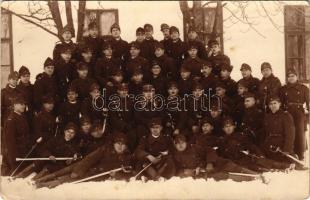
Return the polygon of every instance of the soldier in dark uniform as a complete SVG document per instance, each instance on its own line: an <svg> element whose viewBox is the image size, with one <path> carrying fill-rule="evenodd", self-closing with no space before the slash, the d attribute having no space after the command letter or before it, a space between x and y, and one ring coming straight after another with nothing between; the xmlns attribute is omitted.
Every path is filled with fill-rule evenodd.
<svg viewBox="0 0 310 200"><path fill-rule="evenodd" d="M151 65L151 76L149 82L150 84L154 86L156 93L156 94L160 94L164 96L166 96L166 88L167 80L162 71L162 68L158 62L154 60Z"/></svg>
<svg viewBox="0 0 310 200"><path fill-rule="evenodd" d="M141 50L141 56L145 58L150 62L155 58L154 51L155 51L154 46L158 41L153 38L153 26L150 24L145 24L144 27L145 35L145 39L142 43L143 47Z"/></svg>
<svg viewBox="0 0 310 200"><path fill-rule="evenodd" d="M228 97L233 99L237 94L237 84L233 79L232 80L230 75L233 68L232 66L225 64L224 63L221 67L221 74L220 81L225 85L226 89L226 94Z"/></svg>
<svg viewBox="0 0 310 200"><path fill-rule="evenodd" d="M13 110L13 106L12 102L15 97L19 94L19 92L17 88L18 77L18 72L12 72L14 73L10 73L8 77L8 83L6 87L1 90L1 113L2 123L1 123L2 125L4 121L9 115Z"/></svg>
<svg viewBox="0 0 310 200"><path fill-rule="evenodd" d="M287 77L288 83L280 89L280 98L283 103L283 107L292 115L294 121L295 129L295 140L294 151L298 156L299 159L302 160L304 159L304 152L306 151L305 126L305 112L309 111L309 88L302 84L298 82L297 72L293 69L287 70ZM304 109L304 103L306 106L306 111Z"/></svg>
<svg viewBox="0 0 310 200"><path fill-rule="evenodd" d="M99 58L96 63L95 70L95 76L94 76L97 80L102 88L107 86L111 86L111 83L109 79L113 70L117 69L115 68L122 69L121 60L120 58L115 58L114 55L113 51L112 46L110 43L106 42L103 46L102 48L103 54L102 58Z"/></svg>
<svg viewBox="0 0 310 200"><path fill-rule="evenodd" d="M170 39L170 28L168 24L163 23L162 25L161 23L160 29L163 34L164 37L163 40L160 41L161 44L163 44L165 51L167 48L168 42Z"/></svg>
<svg viewBox="0 0 310 200"><path fill-rule="evenodd" d="M32 122L33 116L33 85L30 81L30 72L28 68L24 66L22 66L19 70L19 76L20 80L16 88L17 89L19 94L21 94L26 101L26 109L25 114L27 117L29 124L33 123Z"/></svg>
<svg viewBox="0 0 310 200"><path fill-rule="evenodd" d="M234 107L232 112L232 116L235 121L236 121L238 127L240 125L241 121L244 111L245 107L244 106L244 97L246 92L247 94L248 90L248 86L246 82L244 81L239 81L237 85L237 91L238 95L235 97L234 102Z"/></svg>
<svg viewBox="0 0 310 200"><path fill-rule="evenodd" d="M115 95L117 92L118 85L122 84L124 79L124 76L122 71L120 71L122 70L117 68L115 69L111 72L111 75L109 80L110 84L106 86L106 94L107 98L110 98L111 95Z"/></svg>
<svg viewBox="0 0 310 200"><path fill-rule="evenodd" d="M78 58L77 45L74 43L73 43L72 39L74 35L74 31L73 28L66 25L63 29L61 33L62 39L61 41L57 42L53 51L53 59L55 62L59 62L58 61L61 57L60 55L63 48L70 49L71 49L72 53L72 57L71 58L74 63Z"/></svg>
<svg viewBox="0 0 310 200"><path fill-rule="evenodd" d="M258 93L259 97L259 103L261 107L265 112L268 110L267 107L267 101L270 97L271 96L277 96L279 95L279 91L281 87L281 83L279 79L273 75L272 69L270 63L266 62L263 62L261 66L261 70L263 77L260 82Z"/></svg>
<svg viewBox="0 0 310 200"><path fill-rule="evenodd" d="M251 65L250 67L247 63L243 63L241 66L240 70L243 78L238 81L245 81L248 86L249 92L256 94L257 94L259 87L260 82L258 78L253 77L251 73L252 73Z"/></svg>
<svg viewBox="0 0 310 200"><path fill-rule="evenodd" d="M18 164L15 159L19 157L23 158L27 153L30 149L29 133L30 134L29 126L24 114L26 106L25 100L19 95L17 95L12 102L13 109L8 118L5 120L1 140L1 152L3 156L2 161L2 166L1 175L10 175L14 171Z"/></svg>
<svg viewBox="0 0 310 200"><path fill-rule="evenodd" d="M206 94L209 95L213 95L215 92L215 88L218 81L219 81L217 77L216 78L212 72L212 63L203 60L203 62L201 72L201 77L200 81L204 88Z"/></svg>
<svg viewBox="0 0 310 200"><path fill-rule="evenodd" d="M210 51L208 55L208 60L212 63L213 67L213 69L212 71L215 76L220 77L221 69L222 65L229 65L230 67L230 58L222 53L220 49L220 46L218 41L216 40L209 40L208 45L208 46L210 49Z"/></svg>
<svg viewBox="0 0 310 200"><path fill-rule="evenodd" d="M152 118L148 124L149 129L149 133L142 138L135 152L135 155L138 161L136 167L139 171L150 163L152 163L152 165L148 167L145 171L148 177L153 180L157 180L161 177L167 178L171 178L175 173L175 169L173 161L171 157L171 152L172 142L170 136L163 135L163 128L161 118Z"/></svg>
<svg viewBox="0 0 310 200"><path fill-rule="evenodd" d="M193 80L191 76L191 71L188 66L185 65L181 67L180 72L180 78L177 83L178 83L180 96L182 97L186 94L190 95L191 91Z"/></svg>
<svg viewBox="0 0 310 200"><path fill-rule="evenodd" d="M144 84L143 78L143 74L141 69L139 68L135 68L129 82L129 93L133 95L137 95L142 94L142 88Z"/></svg>
<svg viewBox="0 0 310 200"><path fill-rule="evenodd" d="M90 142L91 136L90 134L92 130L92 123L90 118L86 116L82 116L80 119L79 123L80 127L79 131L77 136L79 141L79 145L81 152L82 156L86 155L88 150L88 145Z"/></svg>
<svg viewBox="0 0 310 200"><path fill-rule="evenodd" d="M222 82L218 82L215 89L216 91L216 97L221 99L221 104L222 107L221 108L224 116L230 115L232 114L232 110L234 107L234 102L231 98L226 95L226 87Z"/></svg>
<svg viewBox="0 0 310 200"><path fill-rule="evenodd" d="M78 95L78 101L82 102L83 100L89 96L89 92L90 86L94 83L96 83L96 81L88 76L89 70L89 68L86 63L82 62L80 62L77 64L77 68L78 78L75 79L71 82L70 87L75 89Z"/></svg>
<svg viewBox="0 0 310 200"><path fill-rule="evenodd" d="M116 58L121 59L122 63L123 63L128 59L129 53L129 46L127 41L122 40L120 36L121 32L120 26L116 23L112 25L110 29L113 38L111 41L112 48L114 52L113 51L113 56Z"/></svg>
<svg viewBox="0 0 310 200"><path fill-rule="evenodd" d="M260 146L264 137L263 125L264 115L263 110L259 109L256 103L256 98L254 94L252 93L245 93L244 96L244 111L242 117L241 122L239 126L240 130L251 137L251 138L254 143L255 144Z"/></svg>
<svg viewBox="0 0 310 200"><path fill-rule="evenodd" d="M142 27L138 27L136 30L136 40L135 40L139 45L141 50L140 51L140 56L145 57L143 58L147 58L147 54L149 50L147 50L148 46L147 47L147 43L144 42L145 38L145 31Z"/></svg>
<svg viewBox="0 0 310 200"><path fill-rule="evenodd" d="M126 79L127 79L132 76L133 71L135 68L139 68L142 70L145 82L148 79L150 75L150 68L148 60L140 56L140 50L141 52L140 45L136 42L131 42L130 45L130 57L125 64L125 75Z"/></svg>
<svg viewBox="0 0 310 200"><path fill-rule="evenodd" d="M90 47L93 53L93 56L96 61L100 56L101 58L101 49L103 41L99 35L99 28L96 22L90 22L88 26L88 31L89 35L85 37L82 38L82 42L81 43L82 45L86 45Z"/></svg>
<svg viewBox="0 0 310 200"><path fill-rule="evenodd" d="M216 103L212 102L211 103L208 115L207 116L211 121L212 119L213 130L214 131L212 131L214 135L219 136L223 135L222 127L223 114L221 106Z"/></svg>
<svg viewBox="0 0 310 200"><path fill-rule="evenodd" d="M55 101L55 106L59 102L58 93L58 88L56 80L54 74L54 63L52 59L49 58L48 57L44 63L44 72L37 75L36 80L34 84L34 95L33 93L35 110L38 111L41 109L41 103L42 97L48 94L52 95Z"/></svg>
<svg viewBox="0 0 310 200"><path fill-rule="evenodd" d="M92 48L86 45L80 45L79 50L81 55L80 62L77 62L75 68L76 69L77 69L77 65L81 62L85 63L88 69L88 77L94 78L95 70L95 65L97 60L98 59L94 56ZM72 75L76 75L75 73ZM72 77L75 78L77 77Z"/></svg>
<svg viewBox="0 0 310 200"><path fill-rule="evenodd" d="M170 80L176 80L178 76L177 73L177 68L174 60L165 54L165 49L163 44L161 43L155 43L154 47L155 51L155 57L156 55L155 61L158 62L162 69L163 74L165 74L167 79Z"/></svg>
<svg viewBox="0 0 310 200"><path fill-rule="evenodd" d="M166 52L169 57L173 58L176 64L178 71L180 68L184 58L184 54L186 53L186 47L183 41L180 39L179 30L177 27L173 26L171 26L170 29L170 37L171 39L167 41Z"/></svg>
<svg viewBox="0 0 310 200"><path fill-rule="evenodd" d="M198 57L202 59L206 59L207 58L207 54L205 46L203 42L198 39L198 35L196 30L192 27L190 27L188 31L188 41L186 43L187 46L191 46L193 43L196 47L197 45L198 54L197 52Z"/></svg>
<svg viewBox="0 0 310 200"><path fill-rule="evenodd" d="M191 73L194 78L196 77L200 77L201 73L201 69L203 64L203 60L199 58L197 54L198 52L198 48L197 44L193 42L189 42L188 44L187 42L187 51L188 55L187 59L185 59L182 65L187 65L191 69Z"/></svg>
<svg viewBox="0 0 310 200"><path fill-rule="evenodd" d="M265 136L263 142L262 147L265 153L268 158L282 162L288 162L287 158L286 158L278 152L274 153L271 148L279 147L281 151L291 155L294 155L295 129L294 122L292 116L289 112L286 112L281 109L281 102L279 96L271 96L268 101L268 105L271 112L266 114L265 115L263 125L265 132Z"/></svg>

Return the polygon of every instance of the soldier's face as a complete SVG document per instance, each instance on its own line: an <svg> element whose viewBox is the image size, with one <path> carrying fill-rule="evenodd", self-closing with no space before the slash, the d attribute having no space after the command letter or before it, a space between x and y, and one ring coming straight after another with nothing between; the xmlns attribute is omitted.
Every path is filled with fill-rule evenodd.
<svg viewBox="0 0 310 200"><path fill-rule="evenodd" d="M219 45L217 44L213 44L211 48L212 53L216 55L221 51L219 50L221 50Z"/></svg>
<svg viewBox="0 0 310 200"><path fill-rule="evenodd" d="M90 51L86 51L88 52L82 52L82 54L81 54L85 62L90 62L92 58L92 52Z"/></svg>
<svg viewBox="0 0 310 200"><path fill-rule="evenodd" d="M177 95L179 91L177 87L170 87L168 90L168 94L171 96L176 96Z"/></svg>
<svg viewBox="0 0 310 200"><path fill-rule="evenodd" d="M15 104L14 105L14 111L19 112L17 113L21 113L25 112L26 105L23 103L17 103Z"/></svg>
<svg viewBox="0 0 310 200"><path fill-rule="evenodd" d="M154 92L152 91L146 91L144 92L143 93L144 98L148 101L152 99L154 95L155 90Z"/></svg>
<svg viewBox="0 0 310 200"><path fill-rule="evenodd" d="M21 82L26 84L30 82L30 74L24 74L26 75L22 75L20 78L20 80Z"/></svg>
<svg viewBox="0 0 310 200"><path fill-rule="evenodd" d="M67 62L69 62L71 58L72 55L70 54L72 53L64 52L62 54L61 52L61 57Z"/></svg>
<svg viewBox="0 0 310 200"><path fill-rule="evenodd" d="M76 92L70 91L67 93L67 98L69 102L73 102L76 101L76 100L78 96L78 94Z"/></svg>
<svg viewBox="0 0 310 200"><path fill-rule="evenodd" d="M235 128L235 125L230 124L226 124L223 128L223 130L226 135L230 135L234 132Z"/></svg>
<svg viewBox="0 0 310 200"><path fill-rule="evenodd" d="M86 122L82 124L81 127L83 133L86 134L90 133L91 125L90 123Z"/></svg>
<svg viewBox="0 0 310 200"><path fill-rule="evenodd" d="M119 74L112 76L112 78L115 82L120 83L123 81L123 75Z"/></svg>
<svg viewBox="0 0 310 200"><path fill-rule="evenodd" d="M8 81L9 85L13 86L14 87L18 86L17 85L18 79L12 78L11 77Z"/></svg>
<svg viewBox="0 0 310 200"><path fill-rule="evenodd" d="M197 56L198 50L194 48L192 48L188 50L188 53L191 58L196 58Z"/></svg>
<svg viewBox="0 0 310 200"><path fill-rule="evenodd" d="M256 102L255 99L256 98L250 97L249 97L245 99L244 102L245 108L250 108L254 106Z"/></svg>
<svg viewBox="0 0 310 200"><path fill-rule="evenodd" d="M154 126L150 127L150 131L152 135L152 136L156 138L160 136L162 130L162 126L160 125L152 125Z"/></svg>
<svg viewBox="0 0 310 200"><path fill-rule="evenodd" d="M204 65L201 70L201 73L204 75L210 75L212 71L212 67L210 67L206 65Z"/></svg>
<svg viewBox="0 0 310 200"><path fill-rule="evenodd" d="M169 29L166 29L162 30L162 31L164 38L169 38L170 36Z"/></svg>
<svg viewBox="0 0 310 200"><path fill-rule="evenodd" d="M246 69L242 69L244 70L241 70L242 77L245 78L252 76L251 75L251 70Z"/></svg>
<svg viewBox="0 0 310 200"><path fill-rule="evenodd" d="M97 37L99 33L98 29L94 28L93 29L89 29L89 35L94 38L96 38Z"/></svg>
<svg viewBox="0 0 310 200"><path fill-rule="evenodd" d="M245 87L240 85L239 85L237 89L238 95L242 95L249 90Z"/></svg>
<svg viewBox="0 0 310 200"><path fill-rule="evenodd" d="M204 91L203 89L198 89L200 88L193 90L192 93L195 98L199 98L203 95Z"/></svg>
<svg viewBox="0 0 310 200"><path fill-rule="evenodd" d="M272 70L270 68L266 68L261 71L261 72L264 78L265 78L269 77L272 73Z"/></svg>
<svg viewBox="0 0 310 200"><path fill-rule="evenodd" d="M212 125L208 123L204 123L201 128L202 129L202 133L204 134L208 134L212 132L213 128L213 126Z"/></svg>
<svg viewBox="0 0 310 200"><path fill-rule="evenodd" d="M44 68L44 72L50 76L53 75L54 71L54 66L47 66L45 67Z"/></svg>
<svg viewBox="0 0 310 200"><path fill-rule="evenodd" d="M138 42L140 42L144 41L145 37L145 34L140 32L136 34L136 38Z"/></svg>
<svg viewBox="0 0 310 200"><path fill-rule="evenodd" d="M64 131L64 138L67 142L68 141L72 140L75 136L75 131L72 129L68 129Z"/></svg>
<svg viewBox="0 0 310 200"><path fill-rule="evenodd" d="M192 72L186 71L181 71L180 74L182 79L185 80L186 80L190 77L191 73Z"/></svg>
<svg viewBox="0 0 310 200"><path fill-rule="evenodd" d="M122 142L116 142L113 144L115 151L119 154L125 153L124 152L127 148L126 144L125 144Z"/></svg>
<svg viewBox="0 0 310 200"><path fill-rule="evenodd" d="M289 74L287 79L289 83L294 84L292 83L296 83L298 79L297 75L293 74Z"/></svg>
<svg viewBox="0 0 310 200"><path fill-rule="evenodd" d="M101 128L97 127L99 128L97 128L91 132L91 136L95 138L101 138L102 137L104 133Z"/></svg>
<svg viewBox="0 0 310 200"><path fill-rule="evenodd" d="M139 56L140 50L140 49L132 47L130 49L130 53L132 57L136 57Z"/></svg>
<svg viewBox="0 0 310 200"><path fill-rule="evenodd" d="M145 37L149 39L150 38L152 37L153 33L153 31L151 30L147 31L145 31Z"/></svg>
<svg viewBox="0 0 310 200"><path fill-rule="evenodd" d="M178 40L179 38L179 33L177 31L173 31L170 36L172 40Z"/></svg>
<svg viewBox="0 0 310 200"><path fill-rule="evenodd" d="M86 78L88 74L88 70L87 69L83 69L81 70L77 70L78 74L80 78Z"/></svg>
<svg viewBox="0 0 310 200"><path fill-rule="evenodd" d="M143 74L135 74L132 76L132 80L136 83L137 83L141 82L143 78Z"/></svg>
<svg viewBox="0 0 310 200"><path fill-rule="evenodd" d="M65 31L62 35L62 36L65 42L66 41L70 41L72 38L72 33L69 31Z"/></svg>
<svg viewBox="0 0 310 200"><path fill-rule="evenodd" d="M54 108L54 103L44 103L43 106L44 110L48 112L51 112Z"/></svg>
<svg viewBox="0 0 310 200"><path fill-rule="evenodd" d="M151 71L153 75L159 75L161 71L161 67L158 65L156 65L152 67Z"/></svg>
<svg viewBox="0 0 310 200"><path fill-rule="evenodd" d="M275 101L268 102L270 103L268 105L272 113L274 113L278 111L280 109L281 103L275 100Z"/></svg>
<svg viewBox="0 0 310 200"><path fill-rule="evenodd" d="M100 95L100 91L98 89L94 89L94 90L90 92L90 94L93 99L99 97Z"/></svg>
<svg viewBox="0 0 310 200"><path fill-rule="evenodd" d="M106 48L108 49L104 49L103 52L106 57L108 57L112 56L113 52L112 48Z"/></svg>
<svg viewBox="0 0 310 200"><path fill-rule="evenodd" d="M124 98L128 96L128 90L127 90L121 89L123 90L117 90L118 94L121 98Z"/></svg>
<svg viewBox="0 0 310 200"><path fill-rule="evenodd" d="M164 53L164 49L158 48L156 48L155 51L155 56L158 57L162 56Z"/></svg>
<svg viewBox="0 0 310 200"><path fill-rule="evenodd" d="M111 31L111 33L112 37L117 38L119 38L121 33L121 31L119 29L115 28L114 27Z"/></svg>
<svg viewBox="0 0 310 200"><path fill-rule="evenodd" d="M227 70L221 70L221 78L225 79L231 76L230 75L231 72Z"/></svg>
<svg viewBox="0 0 310 200"><path fill-rule="evenodd" d="M190 31L188 34L188 38L191 40L195 40L197 38L198 34L194 31Z"/></svg>
<svg viewBox="0 0 310 200"><path fill-rule="evenodd" d="M187 143L184 141L180 141L182 140L179 141L175 143L174 144L177 151L181 152L185 151L187 147Z"/></svg>
<svg viewBox="0 0 310 200"><path fill-rule="evenodd" d="M221 111L212 109L211 111L210 109L210 114L212 118L216 118L220 116L221 115Z"/></svg>
<svg viewBox="0 0 310 200"><path fill-rule="evenodd" d="M220 97L226 96L225 95L226 90L224 88L218 87L216 89L216 95L217 95Z"/></svg>

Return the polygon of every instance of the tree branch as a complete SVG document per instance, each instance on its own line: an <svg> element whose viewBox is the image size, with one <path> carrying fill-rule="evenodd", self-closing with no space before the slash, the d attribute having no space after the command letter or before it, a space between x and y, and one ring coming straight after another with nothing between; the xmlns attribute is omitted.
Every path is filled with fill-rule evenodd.
<svg viewBox="0 0 310 200"><path fill-rule="evenodd" d="M58 1L51 0L49 1L48 2L48 6L50 10L55 23L56 27L58 31L58 34L60 34L63 28L61 17L59 9Z"/></svg>
<svg viewBox="0 0 310 200"><path fill-rule="evenodd" d="M77 42L81 41L83 34L83 30L85 17L86 1L81 0L79 1L78 16L78 23L77 38Z"/></svg>

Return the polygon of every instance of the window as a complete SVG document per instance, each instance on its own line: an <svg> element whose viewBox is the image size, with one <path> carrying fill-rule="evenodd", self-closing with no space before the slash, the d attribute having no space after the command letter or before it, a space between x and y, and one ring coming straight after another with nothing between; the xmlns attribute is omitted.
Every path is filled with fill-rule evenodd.
<svg viewBox="0 0 310 200"><path fill-rule="evenodd" d="M293 6L289 5L285 7L284 18L285 28L284 26L285 34L285 45L286 69L294 68L298 72L299 80L305 83L309 83L310 73L309 75L310 63L310 6Z"/></svg>

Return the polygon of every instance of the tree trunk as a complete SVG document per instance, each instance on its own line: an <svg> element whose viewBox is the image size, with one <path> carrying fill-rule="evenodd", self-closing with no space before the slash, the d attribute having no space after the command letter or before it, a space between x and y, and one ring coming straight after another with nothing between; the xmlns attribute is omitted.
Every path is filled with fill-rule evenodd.
<svg viewBox="0 0 310 200"><path fill-rule="evenodd" d="M216 10L214 21L212 33L210 37L210 39L216 39L219 35L218 31L219 27L218 28L219 23L220 15L222 4L220 1L217 1L217 5Z"/></svg>
<svg viewBox="0 0 310 200"><path fill-rule="evenodd" d="M59 8L58 1L50 0L52 1L48 1L48 6L49 8L55 23L56 27L58 31L59 38L61 38L61 36L60 35L63 28L63 26L60 13Z"/></svg>
<svg viewBox="0 0 310 200"><path fill-rule="evenodd" d="M83 34L84 21L85 17L86 1L82 0L79 1L78 16L78 20L77 37L77 42L80 42L82 38Z"/></svg>
<svg viewBox="0 0 310 200"><path fill-rule="evenodd" d="M73 21L72 15L71 2L70 0L66 1L65 0L66 15L67 21L67 25L73 29L73 37L75 37L75 31Z"/></svg>

